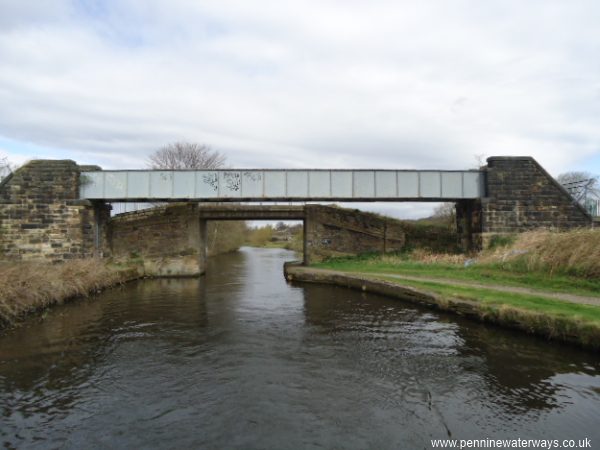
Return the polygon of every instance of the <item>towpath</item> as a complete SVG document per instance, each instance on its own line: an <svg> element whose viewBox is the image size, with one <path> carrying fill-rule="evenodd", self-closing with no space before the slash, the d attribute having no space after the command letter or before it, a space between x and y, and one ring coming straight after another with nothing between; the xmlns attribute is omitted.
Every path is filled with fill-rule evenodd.
<svg viewBox="0 0 600 450"><path fill-rule="evenodd" d="M348 273L355 273L365 277L374 276L393 278L400 280L429 282L452 286L476 288L511 293L533 295L560 300L573 303L600 306L600 297L585 296L534 289L530 288L491 284L484 284L454 279L403 275L395 273L375 272L353 272L347 272Z"/></svg>

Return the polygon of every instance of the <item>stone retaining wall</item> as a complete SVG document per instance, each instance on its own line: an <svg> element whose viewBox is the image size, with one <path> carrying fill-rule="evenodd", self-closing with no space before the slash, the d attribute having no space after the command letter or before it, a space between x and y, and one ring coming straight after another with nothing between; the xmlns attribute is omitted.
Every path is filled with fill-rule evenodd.
<svg viewBox="0 0 600 450"><path fill-rule="evenodd" d="M321 205L305 205L304 239L304 261L308 264L316 262L332 256L342 256L373 252L379 252L384 253L402 250L406 240L402 222L397 220L355 210Z"/></svg>
<svg viewBox="0 0 600 450"><path fill-rule="evenodd" d="M108 224L111 254L117 259L139 259L143 264L146 275L155 276L192 276L204 273L206 264L206 221L199 219L198 204L193 203L158 207L115 216Z"/></svg>

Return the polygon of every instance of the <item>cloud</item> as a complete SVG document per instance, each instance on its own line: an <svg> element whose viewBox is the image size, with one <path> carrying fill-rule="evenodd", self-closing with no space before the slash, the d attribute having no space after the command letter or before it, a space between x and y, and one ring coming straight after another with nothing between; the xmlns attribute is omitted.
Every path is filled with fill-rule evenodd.
<svg viewBox="0 0 600 450"><path fill-rule="evenodd" d="M0 136L11 142L24 142L55 150L56 155L111 168L143 166L148 153L176 139L204 142L228 154L230 165L246 167L338 167L463 168L475 165L474 155L532 155L555 174L600 154L600 83L600 31L596 22L600 9L596 1L390 2L329 1L277 2L152 0L32 2L0 0Z"/></svg>
<svg viewBox="0 0 600 450"><path fill-rule="evenodd" d="M42 24L51 22L62 17L67 17L69 10L69 6L67 2L61 0L57 1L50 0L42 2L35 0L0 0L0 27L4 32L9 31L15 28L37 26Z"/></svg>

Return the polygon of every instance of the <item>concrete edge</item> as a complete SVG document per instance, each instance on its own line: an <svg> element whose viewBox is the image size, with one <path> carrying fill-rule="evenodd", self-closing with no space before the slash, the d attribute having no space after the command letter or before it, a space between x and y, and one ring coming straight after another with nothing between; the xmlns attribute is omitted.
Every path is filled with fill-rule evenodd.
<svg viewBox="0 0 600 450"><path fill-rule="evenodd" d="M481 322L493 324L539 336L547 339L576 345L591 350L600 351L600 329L594 330L594 339L586 339L581 333L577 333L577 322L572 322L566 331L561 332L556 328L557 322L551 317L545 315L528 312L509 306L503 306L497 309L487 307L482 303L454 297L447 297L428 291L401 285L400 283L377 280L361 275L303 266L296 262L284 264L284 276L288 282L312 283L334 285L390 297L467 317Z"/></svg>

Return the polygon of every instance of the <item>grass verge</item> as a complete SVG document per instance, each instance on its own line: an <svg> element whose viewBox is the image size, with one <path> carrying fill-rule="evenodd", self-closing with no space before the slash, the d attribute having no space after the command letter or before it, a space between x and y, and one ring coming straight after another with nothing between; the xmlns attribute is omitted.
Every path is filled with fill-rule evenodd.
<svg viewBox="0 0 600 450"><path fill-rule="evenodd" d="M584 278L566 274L554 273L538 270L529 270L513 261L509 266L499 263L474 264L466 267L462 264L439 262L422 262L409 260L410 255L399 256L382 256L369 255L360 257L335 259L313 265L315 267L348 272L379 273L383 272L393 274L428 277L453 280L469 281L484 284L494 284L552 291L587 296L600 296L600 278Z"/></svg>
<svg viewBox="0 0 600 450"><path fill-rule="evenodd" d="M487 305L496 307L509 306L538 313L550 314L564 318L571 318L595 323L600 328L600 307L590 305L580 304L547 298L539 295L535 295L516 293L510 293L478 288L459 286L450 286L440 283L425 281L399 280L392 277L378 276L372 276L376 279L382 279L394 283L399 283L413 287L429 290L441 295L477 301Z"/></svg>

